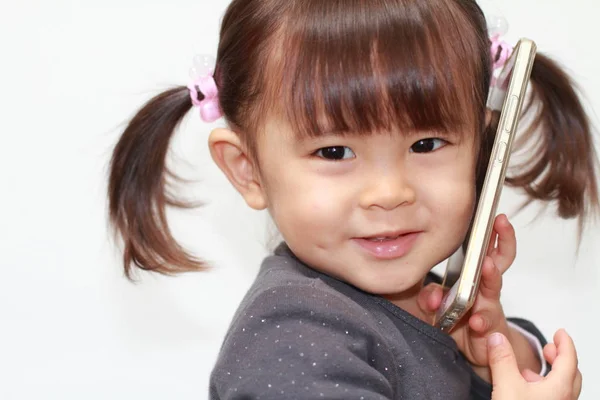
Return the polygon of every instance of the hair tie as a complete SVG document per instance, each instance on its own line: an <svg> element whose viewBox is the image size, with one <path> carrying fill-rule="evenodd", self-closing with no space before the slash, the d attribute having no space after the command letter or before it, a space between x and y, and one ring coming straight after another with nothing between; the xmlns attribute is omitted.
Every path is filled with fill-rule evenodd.
<svg viewBox="0 0 600 400"><path fill-rule="evenodd" d="M188 86L192 103L194 106L199 108L201 119L206 122L210 123L215 121L222 117L222 112L219 105L218 90L214 77L214 59L209 56L196 56L194 59L194 65L190 70L190 74L192 81ZM199 91L204 96L204 100L198 100Z"/></svg>
<svg viewBox="0 0 600 400"><path fill-rule="evenodd" d="M491 16L488 20L488 28L491 43L490 50L492 62L492 76L491 85L492 87L497 85L497 78L495 73L498 69L502 69L514 51L514 46L501 39L508 31L509 26L507 21L504 17L496 16Z"/></svg>
<svg viewBox="0 0 600 400"><path fill-rule="evenodd" d="M500 35L496 35L491 38L491 53L493 64L493 69L494 71L500 68L504 67L507 61L510 57L514 49L514 47L502 40L501 41Z"/></svg>

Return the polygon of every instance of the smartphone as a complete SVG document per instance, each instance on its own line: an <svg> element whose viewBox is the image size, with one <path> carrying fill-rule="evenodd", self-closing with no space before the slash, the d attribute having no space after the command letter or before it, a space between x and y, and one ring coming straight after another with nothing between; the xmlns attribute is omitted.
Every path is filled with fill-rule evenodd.
<svg viewBox="0 0 600 400"><path fill-rule="evenodd" d="M448 261L443 283L444 288L451 287L446 293L435 317L434 325L449 333L472 306L478 292L482 266L487 252L499 201L513 142L516 132L537 49L536 45L533 41L523 38L517 44L491 89L487 101L487 107L492 110L492 118L500 112L499 120L492 151L481 193L466 243Z"/></svg>

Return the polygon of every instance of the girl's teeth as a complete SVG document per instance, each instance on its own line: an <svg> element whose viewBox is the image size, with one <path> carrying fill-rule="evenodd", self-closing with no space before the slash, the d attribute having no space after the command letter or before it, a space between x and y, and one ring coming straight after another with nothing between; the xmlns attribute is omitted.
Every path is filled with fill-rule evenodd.
<svg viewBox="0 0 600 400"><path fill-rule="evenodd" d="M397 239L399 236L395 237L387 237L375 238L369 239L370 241L377 242L389 241Z"/></svg>

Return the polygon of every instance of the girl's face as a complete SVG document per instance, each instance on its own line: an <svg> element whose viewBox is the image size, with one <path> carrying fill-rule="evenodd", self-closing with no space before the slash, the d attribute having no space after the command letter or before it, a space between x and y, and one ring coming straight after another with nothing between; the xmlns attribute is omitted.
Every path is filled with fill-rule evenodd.
<svg viewBox="0 0 600 400"><path fill-rule="evenodd" d="M314 268L371 293L385 295L399 294L418 285L431 268L451 255L463 242L473 213L475 197L475 147L472 135L458 133L442 135L430 132L407 134L397 132L368 135L332 135L309 139L299 139L283 124L271 119L259 140L257 149L264 196L271 215L291 250L303 261Z"/></svg>

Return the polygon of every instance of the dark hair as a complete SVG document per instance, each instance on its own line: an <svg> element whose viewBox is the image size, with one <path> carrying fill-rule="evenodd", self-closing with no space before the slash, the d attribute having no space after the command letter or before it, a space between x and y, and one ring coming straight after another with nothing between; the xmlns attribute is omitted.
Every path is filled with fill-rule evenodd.
<svg viewBox="0 0 600 400"><path fill-rule="evenodd" d="M474 0L369 0L232 0L222 21L215 76L219 92L219 104L230 127L237 132L253 158L257 159L255 143L266 117L275 113L286 116L296 134L313 136L328 131L368 133L387 131L442 130L475 135L479 146L477 181L479 188L490 154L494 130L485 124L486 103L492 72L489 38L483 13ZM111 222L124 241L124 271L131 278L131 265L165 274L202 269L205 265L185 252L176 242L168 229L165 213L165 206L185 206L166 193L167 178L174 177L167 169L165 162L170 140L177 126L192 105L187 87L178 87L154 97L132 119L116 146L111 162L109 184L109 207ZM570 79L553 61L539 54L532 73L533 103L541 103L527 136L539 136L540 151L507 183L523 188L532 199L557 202L560 217L583 219L598 208L598 190L596 180L596 161L589 122Z"/></svg>
<svg viewBox="0 0 600 400"><path fill-rule="evenodd" d="M579 232L580 236L587 221L585 216L598 216L600 204L597 179L598 161L590 121L578 96L576 86L570 77L553 61L541 53L536 57L531 76L532 94L524 109L524 117L533 114L533 121L519 140L518 147L526 148L530 155L529 159L512 169L515 174L507 178L507 182L510 186L523 188L529 197L527 204L535 200L556 201L559 215L563 218L579 217ZM527 146L536 143L533 148Z"/></svg>

